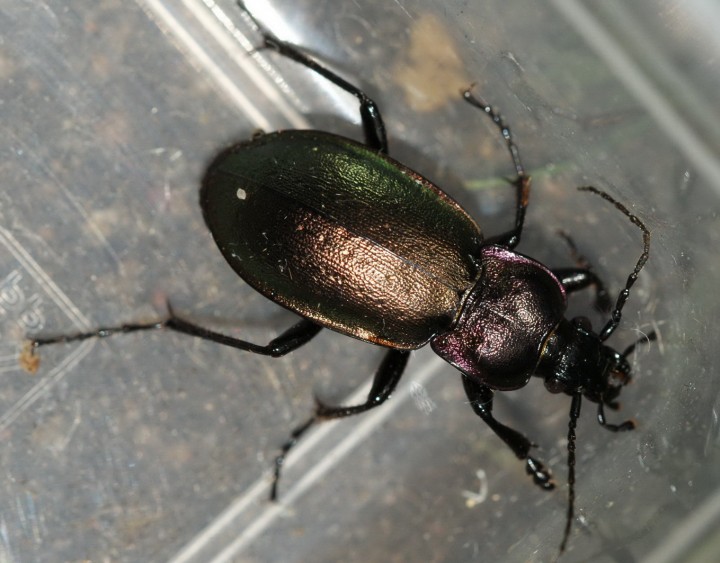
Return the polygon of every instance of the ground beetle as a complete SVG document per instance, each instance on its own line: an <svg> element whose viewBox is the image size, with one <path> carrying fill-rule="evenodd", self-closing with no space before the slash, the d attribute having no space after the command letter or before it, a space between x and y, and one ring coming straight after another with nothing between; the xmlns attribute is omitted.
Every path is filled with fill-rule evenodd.
<svg viewBox="0 0 720 563"><path fill-rule="evenodd" d="M263 36L263 46L299 63L359 99L365 144L327 132L290 130L256 135L252 140L229 147L212 162L201 185L200 202L205 220L224 257L241 278L262 294L304 318L265 346L213 332L176 316L170 307L167 320L144 324L127 324L86 333L29 340L29 350L45 345L144 330L169 329L262 355L280 357L304 345L324 327L388 348L365 403L348 407L334 407L318 402L314 416L295 430L277 458L271 496L274 500L284 458L303 433L320 420L350 416L377 407L389 398L404 371L410 352L429 343L435 352L459 370L472 408L510 448L540 487L553 489L550 475L541 462L529 455L532 444L524 435L498 422L492 414L494 392L519 389L534 376L542 377L548 391L572 396L568 434L569 498L566 524L560 551L565 550L574 514L575 429L583 396L598 404L598 422L612 432L633 429L632 420L617 424L606 423L604 407L616 409L618 396L631 377L628 357L635 345L620 353L604 344L618 326L629 293L648 257L650 233L641 221L608 195L591 187L583 187L611 202L643 232L644 248L604 327L596 334L585 317L564 319L567 293L594 286L596 307L605 312L612 308L604 285L570 244L578 264L575 268L551 269L513 250L520 241L531 183L507 125L493 108L467 88L463 99L489 116L504 138L515 168L516 216L513 230L486 240L475 222L454 200L425 178L389 157L386 132L378 106L362 91L268 31L239 3Z"/></svg>

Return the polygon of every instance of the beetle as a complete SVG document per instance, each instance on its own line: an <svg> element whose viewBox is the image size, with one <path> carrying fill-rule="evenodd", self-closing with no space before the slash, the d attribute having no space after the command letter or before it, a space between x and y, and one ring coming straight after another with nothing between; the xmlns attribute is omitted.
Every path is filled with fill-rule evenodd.
<svg viewBox="0 0 720 563"><path fill-rule="evenodd" d="M204 220L225 259L241 278L264 296L299 315L303 319L264 346L208 330L176 315L168 303L168 318L159 322L124 324L83 333L29 339L30 354L40 346L146 330L169 329L257 354L278 357L302 347L325 327L387 349L365 402L354 406L331 406L318 401L313 417L293 431L275 461L271 498L276 500L281 470L286 457L299 438L318 421L360 414L384 403L396 388L412 351L429 344L435 353L458 369L472 409L517 456L537 485L548 490L554 487L550 472L530 453L534 444L523 434L497 421L493 414L493 393L521 388L534 376L543 379L547 391L572 397L568 428L568 508L560 553L566 548L574 513L575 429L583 397L598 405L598 423L614 432L634 429L634 422L607 423L604 408L618 409L618 397L632 375L628 357L638 342L620 353L605 343L619 326L630 291L649 256L650 232L639 218L607 194L589 186L581 188L609 201L643 232L643 250L613 306L605 286L568 239L576 259L576 267L552 269L515 250L521 240L531 185L509 127L499 113L469 88L463 92L464 101L488 115L501 134L515 169L515 226L507 232L486 240L477 224L461 206L429 180L388 156L388 139L379 107L366 93L288 43L277 38L238 1L263 38L263 47L301 64L358 99L365 143L322 131L290 130L258 134L221 152L208 167L199 193ZM567 294L593 287L596 309L610 313L609 321L596 333L585 317L566 319Z"/></svg>

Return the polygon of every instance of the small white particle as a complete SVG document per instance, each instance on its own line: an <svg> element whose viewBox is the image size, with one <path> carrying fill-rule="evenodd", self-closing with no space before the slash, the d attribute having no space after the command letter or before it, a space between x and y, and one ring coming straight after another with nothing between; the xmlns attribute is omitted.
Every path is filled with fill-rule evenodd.
<svg viewBox="0 0 720 563"><path fill-rule="evenodd" d="M482 469L477 470L476 475L479 481L479 488L478 492L463 490L462 495L466 500L466 504L467 508L473 508L476 506L485 502L488 497L488 481L486 472ZM498 495L493 495L493 500L499 500L495 498Z"/></svg>
<svg viewBox="0 0 720 563"><path fill-rule="evenodd" d="M426 415L431 413L436 409L436 405L432 400L424 387L416 382L412 382L410 389L411 395L417 407Z"/></svg>
<svg viewBox="0 0 720 563"><path fill-rule="evenodd" d="M245 200L247 196L247 194L245 190L241 188L238 188L236 195L239 200Z"/></svg>

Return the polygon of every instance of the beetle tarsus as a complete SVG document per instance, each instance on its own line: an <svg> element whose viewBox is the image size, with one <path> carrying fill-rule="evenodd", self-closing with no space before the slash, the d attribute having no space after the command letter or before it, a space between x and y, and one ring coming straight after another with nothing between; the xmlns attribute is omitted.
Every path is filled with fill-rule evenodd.
<svg viewBox="0 0 720 563"><path fill-rule="evenodd" d="M519 459L526 461L526 472L532 477L535 484L546 490L553 490L554 486L551 474L541 462L529 455L530 449L535 446L528 438L519 432L498 422L493 416L492 411L494 394L493 390L480 383L470 376L463 374L463 382L467 396L475 413L483 419L496 434L501 439L506 443Z"/></svg>
<svg viewBox="0 0 720 563"><path fill-rule="evenodd" d="M608 423L605 416L604 409L605 404L602 401L598 403L598 408L597 419L599 424L604 428L612 432L617 432L630 431L636 428L635 422L631 420L627 420L619 424Z"/></svg>
<svg viewBox="0 0 720 563"><path fill-rule="evenodd" d="M318 420L317 416L313 416L305 422L293 430L289 439L285 442L281 448L279 455L275 458L273 478L270 494L270 500L276 503L278 496L278 487L282 469L289 451L296 445L299 440Z"/></svg>
<svg viewBox="0 0 720 563"><path fill-rule="evenodd" d="M33 349L43 346L55 344L63 344L98 338L107 338L115 335L150 330L157 330L165 327L165 321L156 321L148 323L129 323L111 327L103 327L90 331L86 332L66 334L43 338L35 337L31 338L30 341Z"/></svg>
<svg viewBox="0 0 720 563"><path fill-rule="evenodd" d="M253 353L274 357L283 356L304 345L320 332L323 327L307 319L303 319L285 331L266 345L260 345L213 331L186 320L176 315L172 307L168 301L168 316L165 320L146 323L128 323L112 327L103 327L87 332L67 334L44 338L33 337L29 339L28 348L34 352L38 347L56 344L63 344L136 332L165 329L184 334Z"/></svg>
<svg viewBox="0 0 720 563"><path fill-rule="evenodd" d="M473 106L480 109L489 116L500 132L506 145L515 169L516 177L509 182L516 187L516 209L515 226L511 231L489 239L489 243L501 245L511 249L516 247L520 241L524 225L524 221L530 193L531 179L526 173L521 161L519 149L515 143L509 126L504 120L503 116L481 97L473 93L474 83L462 92L464 100Z"/></svg>
<svg viewBox="0 0 720 563"><path fill-rule="evenodd" d="M251 19L263 37L264 47L275 51L279 54L304 66L327 79L338 87L356 97L360 103L360 115L365 135L366 144L384 154L388 154L388 144L386 131L382 117L377 105L365 92L322 65L293 45L277 38L248 11L243 2L237 1L239 6Z"/></svg>
<svg viewBox="0 0 720 563"><path fill-rule="evenodd" d="M271 500L277 500L277 490L282 468L289 452L295 446L302 435L317 422L327 420L347 417L362 413L379 406L389 399L396 387L406 367L410 352L408 351L391 349L386 354L375 374L371 388L365 403L352 406L329 406L315 396L316 407L314 416L300 426L293 430L289 438L281 448L280 454L275 459L273 484L271 490Z"/></svg>
<svg viewBox="0 0 720 563"><path fill-rule="evenodd" d="M536 459L532 457L526 457L526 470L527 474L532 476L534 483L544 490L553 490L555 487L550 471L546 469L544 465Z"/></svg>

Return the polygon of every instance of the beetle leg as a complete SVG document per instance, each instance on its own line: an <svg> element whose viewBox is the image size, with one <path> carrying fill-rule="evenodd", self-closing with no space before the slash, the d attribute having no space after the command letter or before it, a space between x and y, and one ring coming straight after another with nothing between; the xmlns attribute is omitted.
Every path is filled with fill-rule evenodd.
<svg viewBox="0 0 720 563"><path fill-rule="evenodd" d="M628 420L620 424L612 424L607 422L604 411L604 404L601 400L598 404L598 408L597 419L599 424L604 428L608 430L613 432L626 431L633 430L636 425L632 420Z"/></svg>
<svg viewBox="0 0 720 563"><path fill-rule="evenodd" d="M279 455L275 458L273 480L270 495L270 500L274 502L277 498L278 487L282 469L289 451L296 445L299 440L317 421L316 415L315 415L293 430L288 440L282 446Z"/></svg>
<svg viewBox="0 0 720 563"><path fill-rule="evenodd" d="M257 27L263 38L265 48L272 49L284 56L304 66L322 76L340 88L356 97L360 103L360 115L364 130L366 145L387 155L388 152L388 144L386 132L382 117L376 103L360 89L318 63L302 52L295 46L279 39L260 23L246 7L242 1L237 1L238 5L252 20Z"/></svg>
<svg viewBox="0 0 720 563"><path fill-rule="evenodd" d="M510 183L516 188L516 211L515 226L512 230L487 240L487 244L496 244L512 249L519 244L524 224L524 220L530 192L531 178L525 171L520 158L519 150L513 139L511 131L501 115L492 106L479 96L472 93L473 85L463 91L463 97L466 102L480 109L489 116L500 132L506 144L515 168L516 176Z"/></svg>
<svg viewBox="0 0 720 563"><path fill-rule="evenodd" d="M215 332L191 323L172 314L170 318L164 323L164 328L253 353L274 357L280 357L299 348L308 342L321 331L321 326L307 319L303 319L285 331L265 345L260 345Z"/></svg>
<svg viewBox="0 0 720 563"><path fill-rule="evenodd" d="M316 411L315 418L320 419L329 419L346 417L365 412L382 404L388 399L396 387L405 369L409 356L409 351L391 349L386 354L374 377L372 386L365 403L358 405L346 407L335 407L326 405L316 398Z"/></svg>
<svg viewBox="0 0 720 563"><path fill-rule="evenodd" d="M282 467L289 452L297 443L302 436L316 423L325 420L350 416L362 413L380 405L389 398L396 387L405 369L409 356L409 351L391 349L387 353L375 374L370 392L365 403L358 405L346 407L334 407L326 405L316 398L316 408L314 416L294 430L287 441L281 448L280 454L275 458L274 477L270 495L270 499L274 501L277 499L277 490Z"/></svg>
<svg viewBox="0 0 720 563"><path fill-rule="evenodd" d="M554 488L550 473L541 462L528 455L530 448L534 446L525 436L517 431L502 424L495 419L492 413L494 391L463 373L463 383L466 394L475 413L482 418L495 433L501 439L506 443L519 459L526 461L526 472L532 476L535 484L546 490L550 490Z"/></svg>
<svg viewBox="0 0 720 563"><path fill-rule="evenodd" d="M165 321L144 324L136 323L130 323L117 326L100 328L90 332L56 336L47 338L34 338L29 341L32 351L39 347L51 344L73 342L96 338L104 338L119 334L152 330L166 329L178 332L257 354L275 357L282 356L304 345L316 335L323 327L307 319L302 320L285 331L266 345L260 345L215 332L187 321L176 316L168 302L169 316Z"/></svg>
<svg viewBox="0 0 720 563"><path fill-rule="evenodd" d="M595 301L594 305L597 310L604 313L609 312L611 305L610 297L604 284L596 274L590 270L581 268L560 268L551 270L558 279L568 293L584 289L590 286L594 286L595 290Z"/></svg>
<svg viewBox="0 0 720 563"><path fill-rule="evenodd" d="M572 258L575 262L578 268L576 269L563 269L553 270L553 272L560 280L562 284L568 292L573 292L594 285L596 293L595 303L594 306L598 311L606 313L610 311L611 305L611 301L605 285L593 271L593 267L589 260L583 255L579 251L572 237L566 232L562 230L558 230L557 234L564 240L568 247Z"/></svg>

